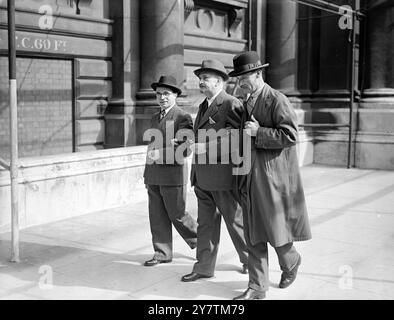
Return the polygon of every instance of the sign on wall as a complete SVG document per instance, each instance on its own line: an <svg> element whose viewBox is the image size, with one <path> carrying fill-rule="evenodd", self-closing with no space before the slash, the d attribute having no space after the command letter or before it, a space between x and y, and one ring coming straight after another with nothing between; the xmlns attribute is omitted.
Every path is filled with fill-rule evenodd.
<svg viewBox="0 0 394 320"><path fill-rule="evenodd" d="M111 42L96 39L80 38L59 35L32 33L34 32L28 32L16 31L16 47L17 51L26 52L35 52L84 56L105 57L111 56ZM0 50L7 50L8 46L7 30L0 30Z"/></svg>

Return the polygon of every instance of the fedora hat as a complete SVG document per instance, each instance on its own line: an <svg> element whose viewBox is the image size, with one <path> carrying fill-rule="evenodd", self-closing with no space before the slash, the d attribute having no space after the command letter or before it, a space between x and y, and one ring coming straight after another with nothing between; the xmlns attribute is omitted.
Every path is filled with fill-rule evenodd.
<svg viewBox="0 0 394 320"><path fill-rule="evenodd" d="M213 72L220 75L226 81L229 77L223 63L218 60L214 59L209 59L211 60L203 60L201 66L201 68L194 70L194 73L197 77L201 73L205 71Z"/></svg>
<svg viewBox="0 0 394 320"><path fill-rule="evenodd" d="M268 66L269 65L268 63L264 64L261 63L259 56L256 51L246 51L248 52L243 52L237 55L233 58L233 62L234 70L229 73L229 76L232 77L238 76L246 73L264 68Z"/></svg>
<svg viewBox="0 0 394 320"><path fill-rule="evenodd" d="M156 90L157 87L165 87L169 88L178 94L178 96L181 95L182 91L181 90L177 85L176 80L173 76L169 75L162 75L159 80L158 82L155 82L151 84L151 88L152 86L153 90Z"/></svg>

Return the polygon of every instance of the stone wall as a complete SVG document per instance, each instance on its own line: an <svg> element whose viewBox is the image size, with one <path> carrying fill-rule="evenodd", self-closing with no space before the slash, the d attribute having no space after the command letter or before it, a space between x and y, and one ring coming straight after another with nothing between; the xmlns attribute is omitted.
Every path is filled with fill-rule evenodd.
<svg viewBox="0 0 394 320"><path fill-rule="evenodd" d="M126 205L133 202L138 196L138 192L145 192L142 177L145 159L145 146L134 147L56 155L21 159L19 175L19 219L21 228L63 219L70 217ZM11 214L10 210L10 183L9 172L0 168L0 232L9 231Z"/></svg>
<svg viewBox="0 0 394 320"><path fill-rule="evenodd" d="M86 0L80 1L80 14L76 14L75 2L72 8L67 0L33 1L16 1L16 25L17 77L20 126L21 155L37 155L99 149L103 149L105 125L103 116L112 92L112 65L110 60L112 52L112 21L107 18L109 14L109 1L105 0L98 1ZM0 70L2 77L0 85L0 98L2 121L6 121L9 112L7 100L8 92L7 69L7 14L6 1L0 0ZM42 27L43 15L39 12L43 5L51 8L52 28L48 30ZM0 142L3 146L1 151L5 151L4 132ZM31 136L25 135L24 130L32 129ZM29 122L34 122L33 126L26 126Z"/></svg>
<svg viewBox="0 0 394 320"><path fill-rule="evenodd" d="M54 59L43 59L17 58L18 105L18 124L19 146L19 155L23 157L56 154L69 152L73 152L72 107L72 84L71 75L72 65L70 61ZM0 56L0 70L5 71L0 79L0 153L4 159L9 157L9 135L8 80L8 59Z"/></svg>

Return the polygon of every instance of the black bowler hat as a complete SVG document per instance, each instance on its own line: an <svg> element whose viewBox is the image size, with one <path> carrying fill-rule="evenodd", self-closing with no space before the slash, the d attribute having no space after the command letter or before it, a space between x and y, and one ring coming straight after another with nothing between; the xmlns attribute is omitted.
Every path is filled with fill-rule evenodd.
<svg viewBox="0 0 394 320"><path fill-rule="evenodd" d="M268 63L264 64L261 63L259 56L256 51L246 51L248 52L243 52L235 56L233 59L234 70L229 73L229 76L232 77L238 76L246 73L264 68L268 66L269 65Z"/></svg>
<svg viewBox="0 0 394 320"><path fill-rule="evenodd" d="M223 63L218 60L214 59L209 59L211 60L206 60L202 61L201 68L195 70L194 72L196 76L199 76L199 74L205 71L213 72L220 75L222 78L223 76L224 81L228 80L229 77Z"/></svg>
<svg viewBox="0 0 394 320"><path fill-rule="evenodd" d="M155 82L151 84L151 86L155 91L158 86L161 87L165 87L169 88L178 94L178 96L181 95L182 91L181 90L177 85L176 80L173 76L169 75L165 75L161 76L158 82Z"/></svg>

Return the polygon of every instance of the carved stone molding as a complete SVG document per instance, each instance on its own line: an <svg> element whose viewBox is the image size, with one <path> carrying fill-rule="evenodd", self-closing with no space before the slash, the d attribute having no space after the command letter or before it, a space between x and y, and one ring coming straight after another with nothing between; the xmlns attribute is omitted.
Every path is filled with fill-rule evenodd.
<svg viewBox="0 0 394 320"><path fill-rule="evenodd" d="M242 21L244 17L244 10L237 9L233 9L229 11L228 18L229 25L228 32L230 37L235 33L237 28Z"/></svg>
<svg viewBox="0 0 394 320"><path fill-rule="evenodd" d="M198 28L203 30L205 31L210 31L214 23L215 14L212 10L206 9L199 9L196 15L196 24Z"/></svg>
<svg viewBox="0 0 394 320"><path fill-rule="evenodd" d="M85 3L83 4L90 5L92 1L93 0L67 0L67 1L71 8L72 6L73 8L74 1L76 5L76 14L80 15L80 6L79 8L80 3Z"/></svg>
<svg viewBox="0 0 394 320"><path fill-rule="evenodd" d="M214 0L210 1L201 1L194 0L194 9L190 12L185 12L184 18L185 24L184 33L193 33L195 32L199 34L203 33L204 36L211 36L236 39L243 39L245 33L245 29L246 21L245 23L246 12L245 8L240 8L230 4L226 4L218 3Z"/></svg>
<svg viewBox="0 0 394 320"><path fill-rule="evenodd" d="M189 13L193 11L194 9L194 0L184 0L184 11L187 13Z"/></svg>

